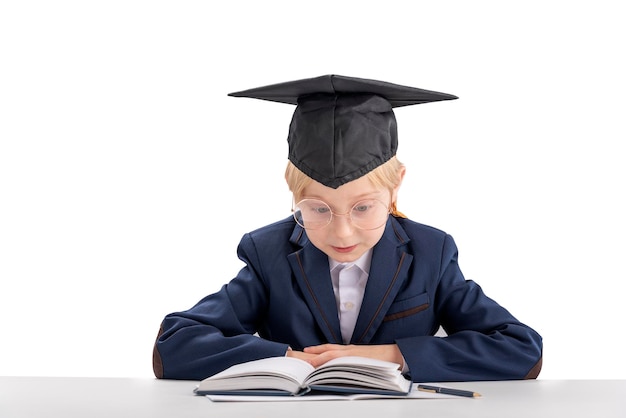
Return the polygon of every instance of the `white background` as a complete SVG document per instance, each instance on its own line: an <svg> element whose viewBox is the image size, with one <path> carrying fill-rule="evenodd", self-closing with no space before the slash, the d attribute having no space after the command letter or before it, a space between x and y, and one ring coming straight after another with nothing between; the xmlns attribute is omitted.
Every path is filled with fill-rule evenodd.
<svg viewBox="0 0 626 418"><path fill-rule="evenodd" d="M624 216L626 67L623 60L626 31L618 1L492 1L386 2L296 1L1 1L0 7L0 375L151 376L151 349L161 319L169 312L186 309L233 277L242 265L234 253L242 233L290 215L290 196L282 177L287 155L286 135L293 108L287 105L227 97L227 92L330 73L382 80L455 94L460 100L397 109L400 143L398 156L409 168L398 206L413 219L448 231L456 240L465 277L477 281L487 293L544 336L544 366L541 378L626 378L624 351Z"/></svg>

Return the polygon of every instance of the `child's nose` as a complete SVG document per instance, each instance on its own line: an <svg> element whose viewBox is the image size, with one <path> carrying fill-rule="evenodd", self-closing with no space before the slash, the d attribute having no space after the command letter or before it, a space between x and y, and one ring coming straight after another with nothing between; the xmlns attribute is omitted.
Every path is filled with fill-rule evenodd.
<svg viewBox="0 0 626 418"><path fill-rule="evenodd" d="M338 236L348 236L352 234L354 227L350 218L350 216L346 215L334 215L332 221L332 226L334 233Z"/></svg>

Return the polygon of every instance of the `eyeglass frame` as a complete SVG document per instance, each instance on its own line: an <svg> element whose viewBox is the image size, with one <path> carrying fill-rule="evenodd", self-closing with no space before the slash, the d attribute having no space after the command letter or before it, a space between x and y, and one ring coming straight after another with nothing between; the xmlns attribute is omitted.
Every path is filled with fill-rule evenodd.
<svg viewBox="0 0 626 418"><path fill-rule="evenodd" d="M347 213L336 213L328 203L320 199L314 198L304 198L294 204L294 200L292 198L292 215L296 223L303 228L307 230L319 230L324 228L331 224L335 216L348 216L351 225L358 229L368 231L377 229L385 225L388 219L388 217L392 212L392 204L387 205L381 200L373 198L360 200L353 205ZM367 201L375 201L381 204L387 209L385 220L378 226L371 228L365 228L361 227L353 221L352 214L353 209L361 203ZM308 200L311 201L317 201L322 203L329 209L330 215L328 222L322 226L314 228L306 227L302 224L301 224L296 216L296 208L303 202Z"/></svg>

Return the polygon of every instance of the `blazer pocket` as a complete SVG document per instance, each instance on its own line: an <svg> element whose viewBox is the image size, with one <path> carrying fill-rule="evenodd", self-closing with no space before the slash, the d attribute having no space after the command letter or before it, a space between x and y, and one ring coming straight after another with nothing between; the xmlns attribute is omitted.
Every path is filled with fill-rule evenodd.
<svg viewBox="0 0 626 418"><path fill-rule="evenodd" d="M383 322L395 320L407 317L416 314L429 308L429 298L428 293L422 293L422 294L403 300L394 302L391 306L387 314L383 319Z"/></svg>

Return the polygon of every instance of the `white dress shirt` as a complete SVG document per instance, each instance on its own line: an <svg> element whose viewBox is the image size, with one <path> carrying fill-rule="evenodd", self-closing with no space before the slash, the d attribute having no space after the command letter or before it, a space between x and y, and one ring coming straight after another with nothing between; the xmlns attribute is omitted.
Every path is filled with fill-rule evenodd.
<svg viewBox="0 0 626 418"><path fill-rule="evenodd" d="M372 254L371 249L354 262L348 263L341 263L329 258L329 264L331 276L339 317L342 339L346 345L350 342L361 306L369 274Z"/></svg>

